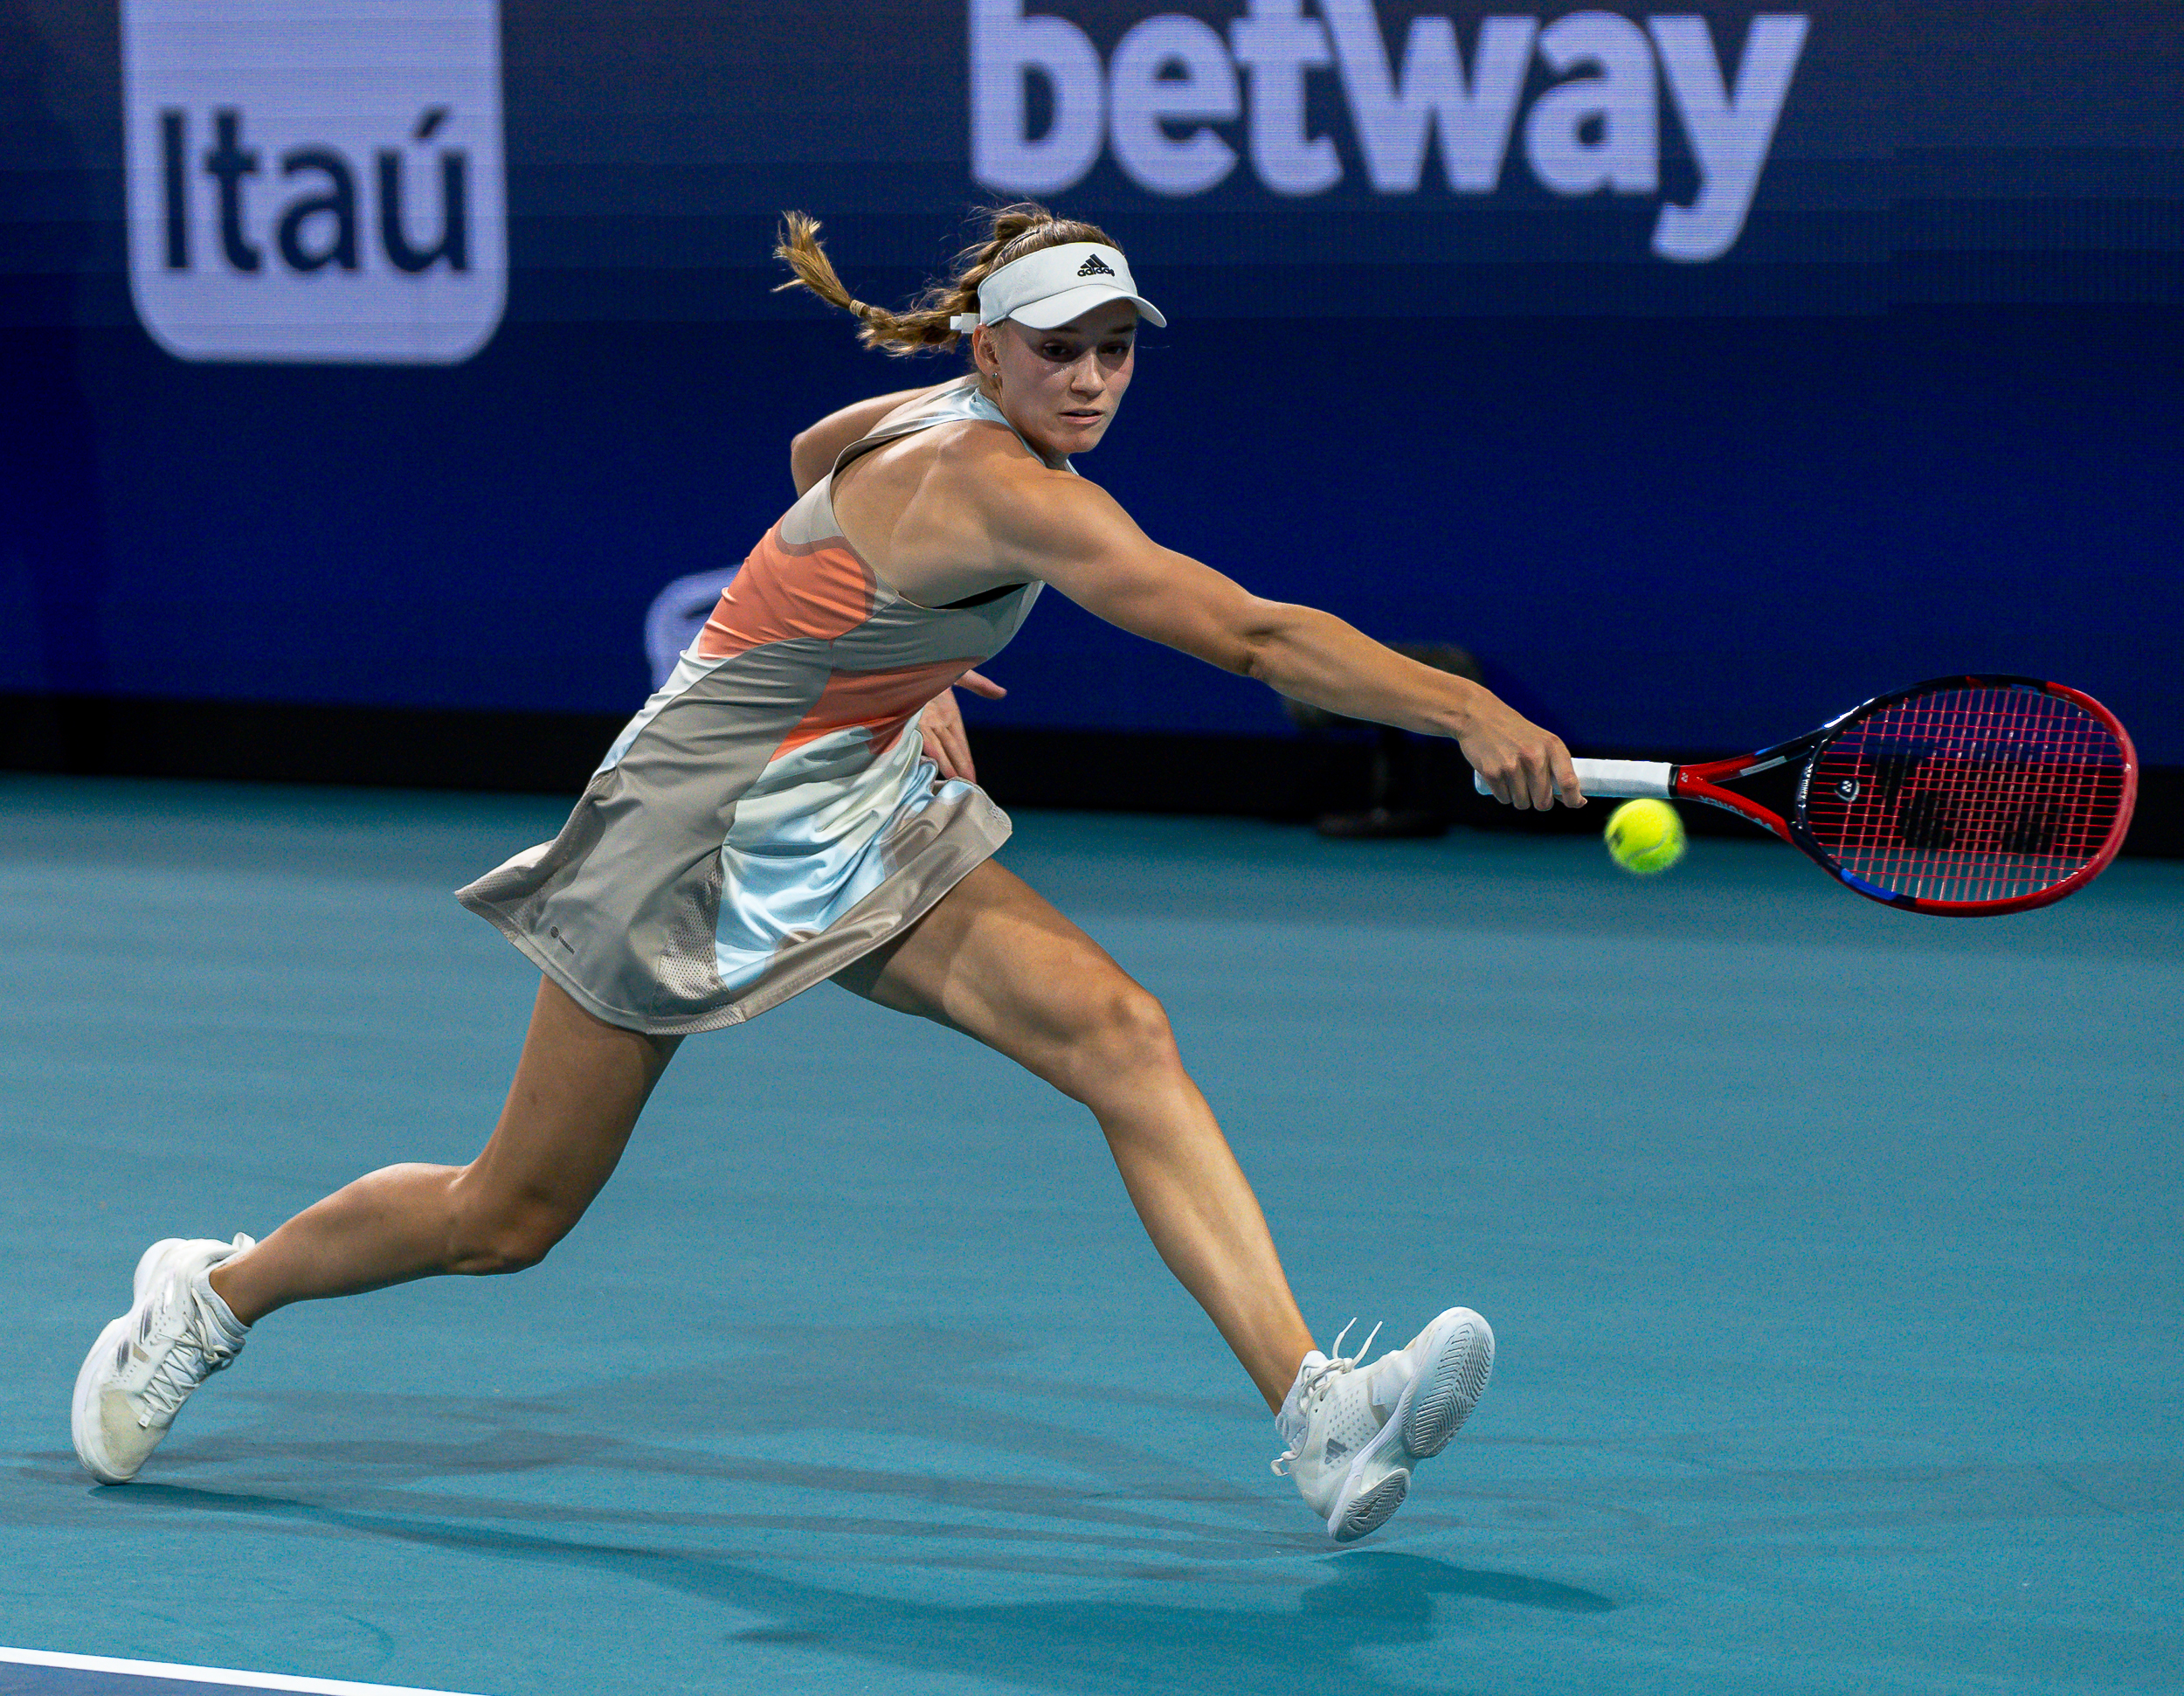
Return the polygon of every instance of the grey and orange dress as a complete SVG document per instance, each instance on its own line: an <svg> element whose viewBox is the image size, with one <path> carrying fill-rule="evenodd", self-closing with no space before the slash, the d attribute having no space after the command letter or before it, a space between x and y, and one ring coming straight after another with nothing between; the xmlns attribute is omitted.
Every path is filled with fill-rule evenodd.
<svg viewBox="0 0 2184 1696"><path fill-rule="evenodd" d="M1040 589L1033 582L936 609L913 603L884 585L844 536L833 510L833 481L846 465L884 442L943 423L975 419L1011 428L991 401L967 386L850 446L754 548L669 679L620 733L556 839L522 852L458 893L590 1013L617 1026L658 1035L689 1034L742 1022L828 977L915 921L1008 837L1009 819L973 784L942 779L923 751L918 715L927 703L1013 637Z"/></svg>

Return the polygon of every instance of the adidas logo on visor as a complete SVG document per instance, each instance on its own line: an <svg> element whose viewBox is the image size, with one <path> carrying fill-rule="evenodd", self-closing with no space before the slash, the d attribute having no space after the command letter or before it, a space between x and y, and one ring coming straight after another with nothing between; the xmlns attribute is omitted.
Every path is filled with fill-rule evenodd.
<svg viewBox="0 0 2184 1696"><path fill-rule="evenodd" d="M1089 255L1075 274L1080 277L1100 275L1111 276L1116 274L1113 269L1096 254Z"/></svg>

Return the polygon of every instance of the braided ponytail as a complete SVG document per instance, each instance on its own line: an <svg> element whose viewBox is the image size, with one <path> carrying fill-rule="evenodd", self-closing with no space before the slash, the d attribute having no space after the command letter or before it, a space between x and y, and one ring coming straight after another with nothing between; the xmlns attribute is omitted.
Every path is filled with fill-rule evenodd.
<svg viewBox="0 0 2184 1696"><path fill-rule="evenodd" d="M977 312L978 283L1003 265L1046 248L1078 242L1115 243L1094 225L1060 218L1038 203L1020 202L977 211L983 232L957 256L950 277L930 283L910 308L900 314L854 299L840 281L819 239L819 223L805 212L785 212L775 254L796 273L774 291L801 287L860 320L859 341L897 357L956 343L961 338L950 322L956 315Z"/></svg>

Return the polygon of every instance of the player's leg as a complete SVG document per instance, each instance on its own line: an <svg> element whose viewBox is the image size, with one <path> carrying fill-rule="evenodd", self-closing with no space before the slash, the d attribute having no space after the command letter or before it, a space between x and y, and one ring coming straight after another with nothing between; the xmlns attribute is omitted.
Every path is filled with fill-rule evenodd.
<svg viewBox="0 0 2184 1696"><path fill-rule="evenodd" d="M1013 874L987 861L902 936L847 968L836 980L883 1005L950 1024L1006 1055L1091 1109L1107 1139L1130 1197L1162 1259L1206 1311L1271 1407L1279 1408L1313 1341L1290 1291L1260 1208L1206 1100L1184 1069L1163 1007L1089 938Z"/></svg>
<svg viewBox="0 0 2184 1696"><path fill-rule="evenodd" d="M1482 1394L1494 1355L1492 1329L1470 1308L1448 1308L1407 1344L1365 1367L1358 1358L1329 1360L1317 1350L1293 1300L1259 1208L1203 1097L1184 1071L1160 1005L1085 935L1013 876L987 862L901 938L837 978L876 1001L959 1028L1013 1057L1093 1109L1151 1239L1172 1270L1207 1311L1268 1401L1289 1450L1280 1458L1331 1538L1349 1541L1382 1526L1406 1497L1414 1468L1445 1447Z"/></svg>
<svg viewBox="0 0 2184 1696"><path fill-rule="evenodd" d="M550 980L542 980L527 1038L500 1121L482 1151L465 1166L404 1163L370 1173L304 1210L253 1247L224 1261L208 1275L211 1285L245 1326L291 1302L355 1293L437 1274L492 1274L535 1265L575 1224L613 1172L645 1104L680 1040L649 1036L605 1023L588 1014Z"/></svg>
<svg viewBox="0 0 2184 1696"><path fill-rule="evenodd" d="M370 1173L298 1215L260 1243L174 1239L154 1244L137 1263L131 1309L107 1326L79 1371L71 1418L75 1448L86 1468L105 1483L126 1482L151 1455L189 1395L240 1352L251 1323L288 1302L361 1291L434 1274L505 1272L536 1263L574 1224L610 1175L676 1042L633 1034L592 1019L552 983L543 983L515 1079L499 1123L481 1153L466 1166L403 1165Z"/></svg>

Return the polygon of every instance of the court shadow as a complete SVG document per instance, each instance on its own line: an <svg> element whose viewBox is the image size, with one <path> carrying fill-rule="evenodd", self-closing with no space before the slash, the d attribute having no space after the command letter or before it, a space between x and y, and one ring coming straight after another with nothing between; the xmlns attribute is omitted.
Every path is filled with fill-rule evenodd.
<svg viewBox="0 0 2184 1696"><path fill-rule="evenodd" d="M1406 1618L1422 1608L1429 1612L1434 1596L1454 1596L1568 1614L1598 1614L1612 1611L1618 1604L1604 1595L1556 1582L1505 1571L1470 1568L1399 1550L1366 1548L1345 1552L1324 1563L1337 1573L1333 1581L1304 1593L1301 1605L1307 1615L1338 1614L1357 1618Z"/></svg>
<svg viewBox="0 0 2184 1696"><path fill-rule="evenodd" d="M166 1474L95 1498L99 1519L251 1526L302 1570L341 1562L342 1544L390 1540L468 1560L593 1573L673 1594L660 1612L671 1629L750 1647L854 1658L924 1681L1000 1676L1056 1695L1280 1689L1303 1667L1347 1663L1343 1682L1363 1696L1413 1689L1365 1651L1434 1644L1461 1656L1464 1609L1514 1608L1565 1616L1607 1613L1612 1598L1524 1574L1469 1568L1395 1547L1332 1551L1289 1493L1192 1460L1192 1436L1218 1445L1234 1408L1175 1396L1141 1404L1136 1388L1027 1374L1006 1339L964 1333L845 1333L830 1346L781 1353L757 1346L735 1359L520 1399L280 1388L230 1401L228 1415L257 1410L162 1455ZM750 1411L717 1446L694 1434L684 1409L731 1404ZM81 1522L82 1499L55 1492L41 1513ZM990 1603L931 1599L936 1579L954 1594L1019 1598ZM939 1355L959 1364L940 1384L921 1365ZM58 1453L33 1463L39 1473L69 1469ZM1450 1670L1436 1647L1435 1683Z"/></svg>
<svg viewBox="0 0 2184 1696"><path fill-rule="evenodd" d="M1362 1651L1439 1643L1461 1654L1461 1619L1439 1616L1443 1601L1526 1608L1567 1615L1606 1614L1617 1605L1610 1596L1526 1575L1472 1568L1399 1550L1353 1550L1269 1567L1254 1589L1261 1605L1235 1605L1249 1593L1200 1606L1181 1598L1188 1580L1227 1575L1185 1564L1140 1572L1171 1574L1177 1599L1137 1595L982 1605L936 1603L855 1591L723 1557L336 1509L271 1497L152 1484L131 1487L136 1504L285 1518L323 1532L384 1538L480 1558L580 1569L672 1590L693 1603L764 1622L724 1631L726 1643L802 1649L864 1660L923 1679L994 1677L1065 1696L1101 1696L1119 1688L1164 1693L1275 1689L1293 1681L1300 1668L1344 1664L1344 1687L1365 1696L1392 1696L1427 1687L1392 1675L1360 1658Z"/></svg>
<svg viewBox="0 0 2184 1696"><path fill-rule="evenodd" d="M1233 1420L1231 1407L1037 1377L1008 1368L1008 1343L971 1333L897 1329L876 1339L846 1331L833 1346L791 1354L754 1349L739 1359L521 1399L286 1389L246 1394L258 1415L162 1452L166 1489L203 1486L241 1513L256 1491L337 1510L414 1514L551 1530L577 1522L605 1536L705 1544L731 1556L785 1533L821 1537L833 1558L909 1568L936 1565L1115 1578L1123 1560L1153 1549L1205 1561L1242 1561L1310 1547L1310 1528L1288 1498L1189 1461L1187 1442L1160 1450L1130 1440L1135 1429L1167 1432ZM731 1443L697 1442L683 1409L733 1405L739 1409ZM539 1498L529 1477L587 1473L601 1480ZM921 1367L937 1353L960 1365L952 1389ZM1110 1425L1088 1446L1088 1422ZM967 1410L961 1385L982 1399Z"/></svg>

